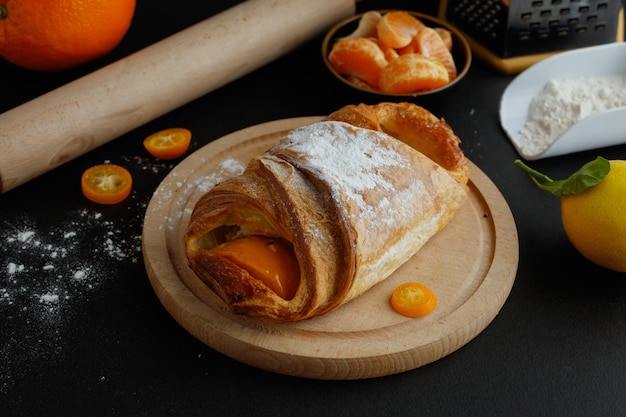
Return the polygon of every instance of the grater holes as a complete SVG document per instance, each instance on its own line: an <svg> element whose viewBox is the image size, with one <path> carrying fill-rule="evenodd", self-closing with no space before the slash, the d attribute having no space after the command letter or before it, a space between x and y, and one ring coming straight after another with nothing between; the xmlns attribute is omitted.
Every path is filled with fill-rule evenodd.
<svg viewBox="0 0 626 417"><path fill-rule="evenodd" d="M570 29L567 27L559 27L555 32L556 36L561 37L566 37L570 35Z"/></svg>
<svg viewBox="0 0 626 417"><path fill-rule="evenodd" d="M537 39L546 39L550 38L550 31L547 29L541 29L536 32Z"/></svg>
<svg viewBox="0 0 626 417"><path fill-rule="evenodd" d="M573 33L580 34L594 31L598 32L608 29L604 16L609 8L609 3L605 1L591 2L579 0L536 0L529 2L533 9L520 11L519 20L526 23L526 29L520 28L518 35L518 40L535 39L545 39L552 36L561 38L566 37Z"/></svg>
<svg viewBox="0 0 626 417"><path fill-rule="evenodd" d="M618 0L448 0L446 17L497 56L505 58L599 44L614 41L618 13L624 4Z"/></svg>
<svg viewBox="0 0 626 417"><path fill-rule="evenodd" d="M452 14L449 17L454 21L461 23L463 28L485 40L494 41L499 37L503 30L506 23L506 8L502 3L497 0L486 0L482 1L470 0L457 0L451 10ZM539 2L544 0L535 0Z"/></svg>

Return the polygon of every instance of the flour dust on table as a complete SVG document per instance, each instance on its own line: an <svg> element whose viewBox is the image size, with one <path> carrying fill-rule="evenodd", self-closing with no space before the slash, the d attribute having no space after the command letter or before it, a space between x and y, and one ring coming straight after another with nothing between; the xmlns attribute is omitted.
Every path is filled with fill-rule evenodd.
<svg viewBox="0 0 626 417"><path fill-rule="evenodd" d="M127 222L106 220L101 212L85 209L69 214L66 221L54 224L52 230L45 230L26 214L20 219L9 223L5 221L0 222L0 313L3 318L2 328L22 329L23 337L0 337L0 393L11 387L15 372L21 372L24 364L43 355L61 355L65 342L63 336L67 326L75 317L75 310L81 303L89 300L99 288L115 277L115 268L121 265L140 262L141 252L140 227L137 235L130 240L123 237L122 229L127 226Z"/></svg>

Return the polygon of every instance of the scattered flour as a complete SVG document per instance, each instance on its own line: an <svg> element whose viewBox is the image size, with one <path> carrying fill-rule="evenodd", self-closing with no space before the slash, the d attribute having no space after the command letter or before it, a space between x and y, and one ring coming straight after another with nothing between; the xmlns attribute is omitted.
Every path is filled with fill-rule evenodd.
<svg viewBox="0 0 626 417"><path fill-rule="evenodd" d="M157 209L162 211L163 207L171 208L174 193L181 192L188 196L193 193L204 194L216 185L229 178L242 174L246 167L246 163L234 158L227 158L216 165L214 170L193 180L187 182L187 177L183 176L179 178L179 174L173 171L169 174L175 188L169 187L159 187L152 196L151 204ZM185 216L189 218L192 208L183 208L179 211L168 211L164 214L163 225L168 227L171 230L175 229Z"/></svg>
<svg viewBox="0 0 626 417"><path fill-rule="evenodd" d="M45 225L39 224L26 212L16 218L0 218L0 362L0 395L11 388L20 375L32 371L29 367L32 360L52 360L63 355L65 351L67 330L78 314L82 314L79 306L96 296L98 290L110 285L119 275L119 271L142 261L141 236L144 216L150 196L128 206L128 212L109 217L92 209L79 209L69 212L61 220ZM164 176L174 168L177 162L167 163L137 156L123 156L124 162L135 169L139 175L145 175L142 181L153 181L156 188ZM226 159L219 165L216 173L209 178L201 178L196 185L200 191L208 189L224 179L243 172L245 165L234 159ZM164 204L170 204L173 196L170 192L156 196Z"/></svg>
<svg viewBox="0 0 626 417"><path fill-rule="evenodd" d="M25 216L18 224L3 224L0 233L0 259L4 262L0 267L0 312L5 306L19 305L21 310L36 308L38 303L48 304L57 303L59 309L61 300L68 299L79 290L94 288L105 278L112 261L129 260L134 263L138 263L141 255L141 239L139 235L130 240L123 238L122 224L102 219L102 215L88 210L81 210L69 217L75 219L61 224L56 224L54 231L44 232ZM33 274L37 274L37 281L30 279ZM84 256L85 252L92 256Z"/></svg>
<svg viewBox="0 0 626 417"><path fill-rule="evenodd" d="M0 398L25 374L39 372L33 367L39 361L53 361L64 356L74 331L73 326L75 320L86 320L81 306L99 296L99 291L106 291L119 285L120 272L141 263L141 237L144 215L150 196L140 196L134 193L128 199L135 204L126 204L127 212L117 211L111 217L92 208L71 210L60 218L49 219L42 225L26 211L16 216L0 216ZM164 161L136 155L122 155L122 164L132 168L137 180L156 187L179 161Z"/></svg>
<svg viewBox="0 0 626 417"><path fill-rule="evenodd" d="M67 342L64 336L66 327L76 316L77 306L89 300L97 289L116 277L115 270L131 263L139 263L141 258L140 220L134 226L122 221L107 220L99 213L84 209L68 213L67 220L54 224L50 230L37 224L25 213L20 218L10 220L0 219L0 316L2 320L0 331L0 394L10 388L20 373L28 371L28 363L33 359L51 360L61 355ZM126 226L138 230L137 236L130 239L122 231Z"/></svg>
<svg viewBox="0 0 626 417"><path fill-rule="evenodd" d="M522 151L529 155L536 155L548 148L565 130L586 117L599 112L618 107L626 106L626 74L617 76L590 78L581 78L566 80L550 80L543 89L531 102L526 123L520 133L522 141Z"/></svg>
<svg viewBox="0 0 626 417"><path fill-rule="evenodd" d="M126 165L131 166L135 169L155 174L161 174L164 172L168 172L176 166L177 161L170 161L168 162L150 157L144 157L135 155L131 156L126 155L122 157Z"/></svg>

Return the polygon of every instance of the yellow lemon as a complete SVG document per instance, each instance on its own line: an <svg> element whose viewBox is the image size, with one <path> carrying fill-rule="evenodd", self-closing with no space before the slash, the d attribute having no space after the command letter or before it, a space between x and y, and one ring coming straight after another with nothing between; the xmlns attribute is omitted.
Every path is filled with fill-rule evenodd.
<svg viewBox="0 0 626 417"><path fill-rule="evenodd" d="M626 272L626 160L610 160L610 172L596 185L587 189L580 193L561 196L561 212L563 227L568 238L576 249L589 260L603 267L620 272Z"/></svg>

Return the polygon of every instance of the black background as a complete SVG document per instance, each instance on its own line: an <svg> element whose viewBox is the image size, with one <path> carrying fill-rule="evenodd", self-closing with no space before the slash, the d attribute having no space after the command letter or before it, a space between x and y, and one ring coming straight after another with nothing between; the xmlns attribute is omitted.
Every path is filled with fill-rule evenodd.
<svg viewBox="0 0 626 417"><path fill-rule="evenodd" d="M150 416L163 415L305 415L362 416L366 415L571 416L626 416L626 278L596 266L579 256L561 230L558 199L537 189L513 163L518 156L499 125L498 107L501 94L513 77L498 73L475 59L467 77L445 94L414 100L439 116L444 117L462 139L465 154L493 180L509 204L519 230L520 262L514 288L500 313L480 335L458 351L425 367L392 376L361 381L318 381L273 374L242 364L212 350L188 334L164 310L148 282L140 252L142 219L151 194L176 163L151 160L140 143L147 134L174 125L188 127L194 134L191 152L228 133L263 122L290 117L327 114L345 104L376 101L338 83L325 69L320 54L321 36L288 55L9 192L0 197L0 416L64 415ZM205 19L238 2L181 0L175 2L139 0L131 30L116 50L103 59L60 74L39 74L0 61L0 111L5 111ZM132 196L120 205L104 207L91 204L81 195L78 180L84 169L107 160L130 168L136 184ZM626 147L620 146L538 161L532 166L556 178L564 178L598 154L615 159L626 159ZM358 11L379 8L404 8L436 15L436 1L367 1L358 3ZM55 291L62 295L57 303L39 302L42 294Z"/></svg>

